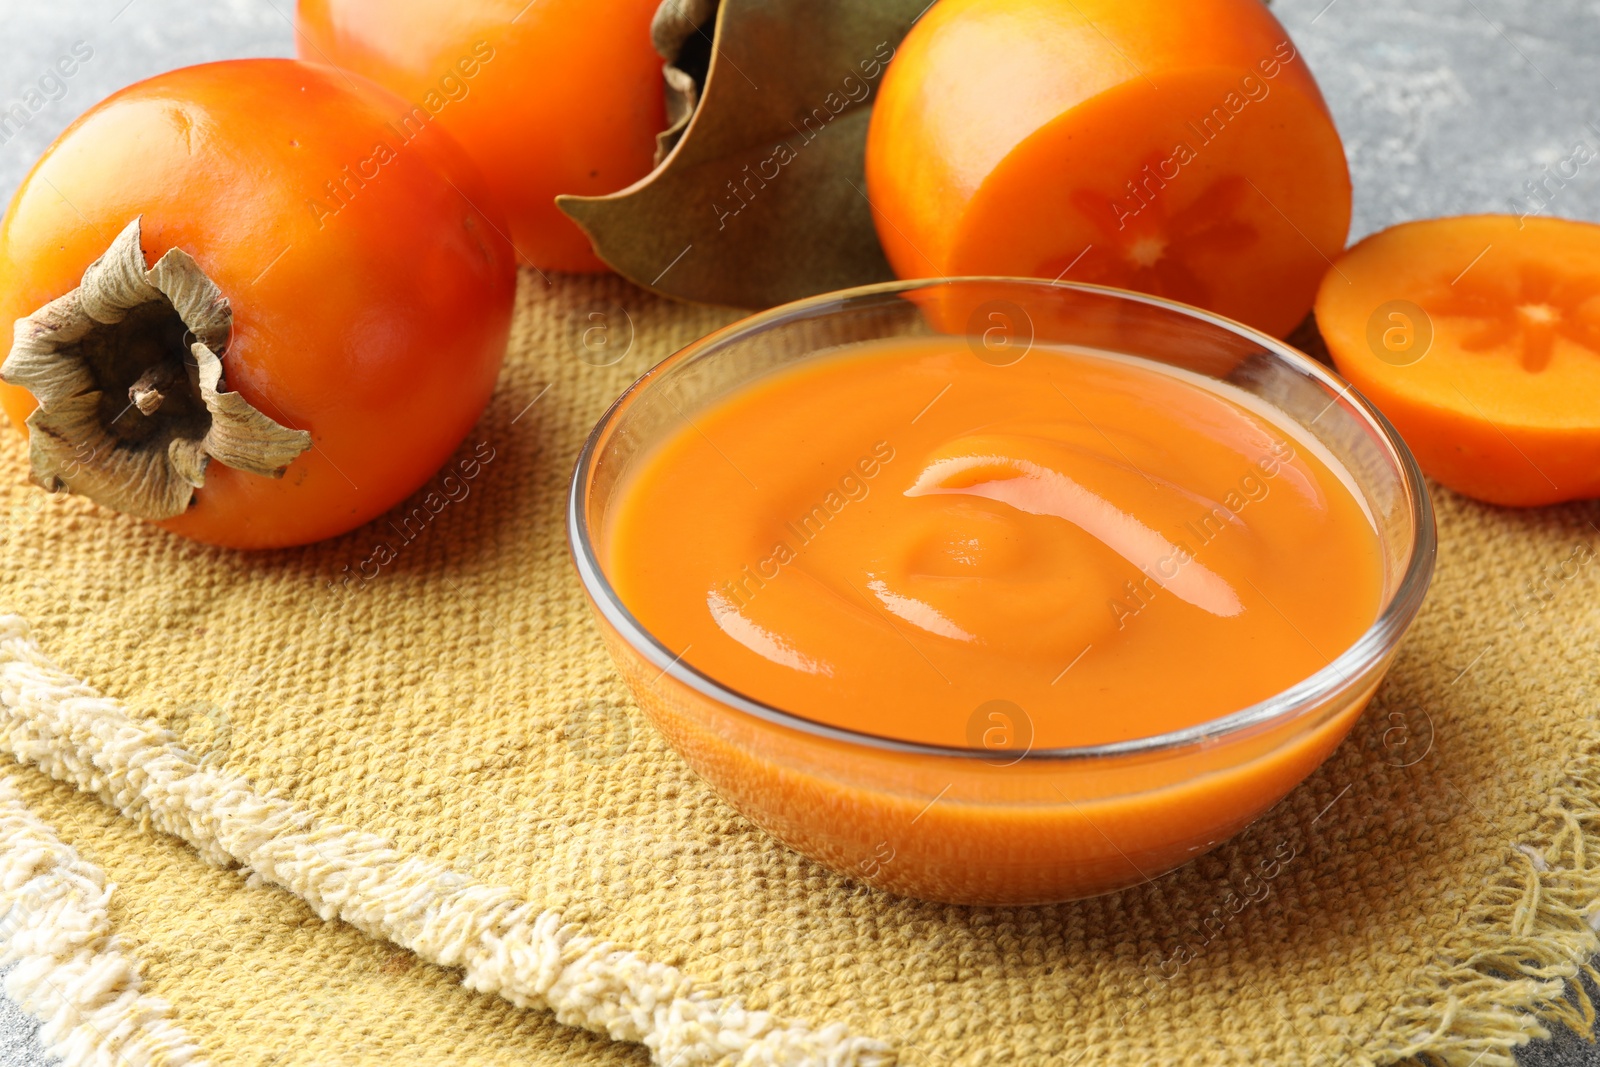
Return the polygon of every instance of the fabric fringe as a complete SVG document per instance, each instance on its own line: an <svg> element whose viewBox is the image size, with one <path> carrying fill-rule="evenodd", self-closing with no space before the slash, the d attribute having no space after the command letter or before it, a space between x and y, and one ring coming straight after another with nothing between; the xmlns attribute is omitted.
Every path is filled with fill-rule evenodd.
<svg viewBox="0 0 1600 1067"><path fill-rule="evenodd" d="M1600 841L1593 840L1600 831L1600 742L1581 752L1538 816L1538 826L1528 840L1508 848L1507 863L1469 905L1455 940L1439 948L1439 960L1423 971L1417 996L1393 1009L1381 1032L1387 1046L1376 1056L1381 1063L1410 1059L1435 1067L1517 1067L1512 1049L1550 1036L1548 1024L1563 1024L1592 1040L1596 1018L1595 1006L1579 980L1581 974L1600 983L1595 961L1600 943Z"/></svg>
<svg viewBox="0 0 1600 1067"><path fill-rule="evenodd" d="M52 777L98 797L137 823L182 838L214 865L240 866L304 899L324 920L338 918L438 965L462 969L468 988L498 994L516 1005L550 1009L558 1021L645 1045L664 1067L701 1065L828 1065L832 1067L879 1067L895 1060L885 1043L849 1034L841 1023L811 1029L703 992L683 972L582 934L553 910L538 911L507 888L482 884L440 863L400 853L378 836L322 820L289 800L256 794L246 780L207 769L181 748L169 730L128 716L121 705L57 668L32 641L23 618L0 615L0 746Z"/></svg>
<svg viewBox="0 0 1600 1067"><path fill-rule="evenodd" d="M204 1061L184 1030L171 1020L168 1004L143 992L138 964L113 935L107 907L115 886L107 884L102 871L59 840L51 828L31 813L10 780L0 776L0 967L8 967L4 991L25 1011L41 1021L39 1043L69 1067L204 1067Z"/></svg>

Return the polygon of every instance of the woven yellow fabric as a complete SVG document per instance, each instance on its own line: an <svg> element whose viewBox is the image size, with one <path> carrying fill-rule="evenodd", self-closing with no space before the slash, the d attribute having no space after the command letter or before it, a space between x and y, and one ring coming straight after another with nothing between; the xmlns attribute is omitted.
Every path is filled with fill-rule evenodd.
<svg viewBox="0 0 1600 1067"><path fill-rule="evenodd" d="M31 808L119 883L111 914L143 962L146 984L212 1062L641 1063L644 1050L556 1024L551 1015L651 1046L672 1067L728 1058L739 1042L709 1033L742 1022L774 1063L836 1051L842 1063L1383 1064L1414 1056L1493 1067L1555 1017L1588 1026L1588 1003L1561 997L1598 942L1600 876L1596 649L1600 649L1600 531L1594 504L1510 513L1436 491L1442 549L1434 590L1386 685L1350 738L1314 777L1239 838L1167 878L1101 899L1045 908L970 909L889 898L825 871L765 838L700 784L642 719L607 661L568 561L562 520L567 479L583 436L611 399L639 372L729 315L662 303L616 279L525 279L510 356L493 404L444 475L395 512L344 537L304 549L247 555L201 547L71 498L49 497L26 484L21 438L4 435L0 609L25 619L39 655L112 700L103 706L40 666L16 629L0 662L8 751L101 799L90 799L27 768L10 771ZM632 991L620 1014L551 975L561 966ZM602 311L613 354L633 337L620 363L596 367L581 338ZM459 988L460 975L376 940L389 937L528 1008ZM261 880L281 884L357 927L319 921L306 905ZM192 844L214 864L250 863L262 877L248 881L202 862ZM699 987L649 1016L639 999ZM572 940L556 943L536 918L557 913ZM387 840L393 857L348 844L363 833ZM590 940L628 951L620 964ZM382 898L403 883L416 897Z"/></svg>

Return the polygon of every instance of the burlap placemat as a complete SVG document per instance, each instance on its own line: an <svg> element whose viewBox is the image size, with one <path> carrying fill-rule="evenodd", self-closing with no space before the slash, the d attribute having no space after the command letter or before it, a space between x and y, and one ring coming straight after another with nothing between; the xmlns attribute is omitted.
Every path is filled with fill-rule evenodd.
<svg viewBox="0 0 1600 1067"><path fill-rule="evenodd" d="M44 1034L87 1062L344 1063L645 1063L668 1063L1365 1064L1408 1058L1494 1067L1556 1017L1587 1028L1593 1016L1568 984L1598 944L1600 853L1589 838L1598 820L1596 506L1501 512L1439 491L1440 560L1432 596L1382 691L1349 739L1317 774L1242 836L1168 877L1109 897L1047 908L969 909L890 898L827 872L765 838L700 784L638 714L603 652L567 559L562 519L566 482L583 436L607 403L648 365L729 317L724 312L668 305L613 279L528 278L499 392L450 469L401 509L347 536L306 549L249 555L213 550L25 483L21 438L4 434L0 619L0 734L14 791L0 790L0 936L11 934L9 987L55 1021ZM600 367L580 334L599 322L620 362Z"/></svg>

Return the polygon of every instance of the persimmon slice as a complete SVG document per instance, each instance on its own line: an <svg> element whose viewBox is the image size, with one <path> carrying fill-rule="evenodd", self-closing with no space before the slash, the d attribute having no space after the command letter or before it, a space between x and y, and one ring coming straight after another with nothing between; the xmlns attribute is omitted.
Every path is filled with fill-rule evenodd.
<svg viewBox="0 0 1600 1067"><path fill-rule="evenodd" d="M1482 215L1407 222L1364 239L1338 259L1321 284L1315 307L1319 327L1340 371L1391 419L1430 476L1463 494L1498 505L1531 506L1600 496L1600 225L1552 218Z"/></svg>

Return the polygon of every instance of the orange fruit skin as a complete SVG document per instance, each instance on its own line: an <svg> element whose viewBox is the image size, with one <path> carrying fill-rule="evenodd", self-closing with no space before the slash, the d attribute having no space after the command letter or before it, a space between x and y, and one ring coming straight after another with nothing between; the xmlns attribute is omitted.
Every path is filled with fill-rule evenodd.
<svg viewBox="0 0 1600 1067"><path fill-rule="evenodd" d="M656 134L666 126L662 61L650 41L650 22L660 0L455 0L447 5L421 0L299 0L296 38L299 58L365 74L420 108L461 143L483 172L491 192L510 220L509 236L524 262L545 270L596 272L607 270L580 229L554 205L557 194L601 195L621 190L652 170Z"/></svg>
<svg viewBox="0 0 1600 1067"><path fill-rule="evenodd" d="M18 190L0 226L0 321L9 324L79 286L84 271L137 216L147 265L175 246L188 252L231 302L232 330L223 358L225 385L278 422L312 432L313 444L277 480L211 463L190 510L159 525L196 540L243 549L302 544L344 532L382 513L428 481L471 429L491 395L504 354L516 284L515 253L496 233L506 225L492 204L471 161L440 129L428 128L404 142L390 124L404 104L376 84L287 59L251 59L201 65L168 72L120 91L85 113L46 151ZM0 384L0 403L19 428L38 404L23 388ZM328 183L340 183L343 200L333 200Z"/></svg>
<svg viewBox="0 0 1600 1067"><path fill-rule="evenodd" d="M1319 328L1340 371L1393 422L1428 475L1457 492L1490 503L1508 506L1536 506L1600 496L1600 225L1553 218L1480 215L1406 222L1369 236L1341 256L1321 284L1315 307Z"/></svg>
<svg viewBox="0 0 1600 1067"><path fill-rule="evenodd" d="M1350 221L1351 189L1342 144L1314 79L1280 23L1256 0L1202 0L1181 4L1119 0L939 0L909 32L887 70L873 112L866 152L867 193L890 265L901 278L994 274L1082 280L1151 292L1208 308L1281 337L1302 321L1330 259L1343 248Z"/></svg>

